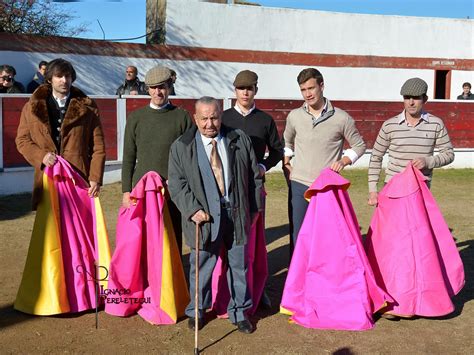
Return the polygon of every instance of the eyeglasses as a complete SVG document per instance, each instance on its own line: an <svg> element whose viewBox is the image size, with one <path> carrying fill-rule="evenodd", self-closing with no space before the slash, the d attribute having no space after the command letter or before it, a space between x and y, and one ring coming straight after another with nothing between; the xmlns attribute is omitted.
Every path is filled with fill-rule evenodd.
<svg viewBox="0 0 474 355"><path fill-rule="evenodd" d="M1 77L4 81L9 82L13 80L13 77L11 76L3 76Z"/></svg>

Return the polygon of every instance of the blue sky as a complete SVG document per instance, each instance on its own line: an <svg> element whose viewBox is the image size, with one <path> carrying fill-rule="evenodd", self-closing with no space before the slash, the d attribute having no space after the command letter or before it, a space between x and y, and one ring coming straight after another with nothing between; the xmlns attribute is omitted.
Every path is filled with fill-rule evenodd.
<svg viewBox="0 0 474 355"><path fill-rule="evenodd" d="M425 17L474 18L474 0L251 0L266 7L280 7L354 13L378 14ZM89 31L80 37L102 40L103 34L97 21L98 19L104 30L106 39L119 39L137 37L144 35L146 31L145 19L146 7L146 0L117 0L113 1L91 0L72 2L65 0L59 0L58 6L64 6L73 11L77 17L76 23L87 23ZM145 43L145 38L131 40L126 42Z"/></svg>

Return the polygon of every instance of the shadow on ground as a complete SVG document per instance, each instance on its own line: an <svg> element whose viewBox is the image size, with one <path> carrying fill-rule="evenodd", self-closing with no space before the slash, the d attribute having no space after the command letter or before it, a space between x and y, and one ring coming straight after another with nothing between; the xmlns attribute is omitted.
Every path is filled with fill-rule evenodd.
<svg viewBox="0 0 474 355"><path fill-rule="evenodd" d="M26 194L22 194L5 196L0 197L0 221L11 220L16 219L31 213L31 192Z"/></svg>

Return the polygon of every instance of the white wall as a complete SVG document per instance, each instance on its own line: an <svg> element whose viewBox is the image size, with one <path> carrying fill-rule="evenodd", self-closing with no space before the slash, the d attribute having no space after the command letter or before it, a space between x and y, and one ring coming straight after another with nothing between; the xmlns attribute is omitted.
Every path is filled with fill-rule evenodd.
<svg viewBox="0 0 474 355"><path fill-rule="evenodd" d="M123 79L125 67L130 64L138 66L142 80L146 71L158 63L172 67L178 72L176 88L178 96L193 97L205 95L224 97L233 96L232 81L239 70L248 69L256 71L259 76L259 98L300 98L299 90L295 77L305 66L242 63L191 61L179 61L133 58L42 53L14 52L1 52L2 62L13 63L17 70L17 80L26 85L30 80L39 61L62 57L72 62L78 74L75 85L89 94L102 95L113 95ZM318 67L325 78L325 95L329 98L336 100L400 100L399 90L405 80L415 76L420 77L427 81L430 87L429 96L433 97L434 70L367 68L340 68ZM452 99L460 94L462 82L469 81L474 84L474 72L462 71L452 71Z"/></svg>
<svg viewBox="0 0 474 355"><path fill-rule="evenodd" d="M474 58L474 20L462 20L351 14L206 3L193 0L168 0L167 11L167 44L229 49L365 55L386 55L400 57L448 58L453 59ZM244 69L255 70L259 76L259 98L300 98L295 76L306 66L205 61L181 61L103 56L2 51L0 62L13 64L18 71L17 79L26 86L34 74L39 61L62 57L71 61L78 72L76 85L88 94L111 95L122 82L126 65L138 66L141 80L148 69L159 63L172 67L178 72L176 91L179 96L190 97L205 95L224 97L233 95L232 83L236 73ZM325 78L325 95L331 99L346 100L400 100L399 89L406 79L417 76L427 81L429 86L429 96L433 98L434 69L424 69L335 67L319 67ZM461 93L462 82L469 81L474 85L474 71L453 70L451 75L451 100Z"/></svg>
<svg viewBox="0 0 474 355"><path fill-rule="evenodd" d="M354 14L238 5L228 5L200 2L196 0L167 0L166 38L167 44L195 46L200 47L289 52L410 57L472 59L474 55L474 20Z"/></svg>

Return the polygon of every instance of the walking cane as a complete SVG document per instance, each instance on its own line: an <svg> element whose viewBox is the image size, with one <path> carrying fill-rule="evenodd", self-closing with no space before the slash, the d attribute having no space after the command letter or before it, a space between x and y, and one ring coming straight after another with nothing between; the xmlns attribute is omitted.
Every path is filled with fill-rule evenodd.
<svg viewBox="0 0 474 355"><path fill-rule="evenodd" d="M195 242L195 296L194 294L195 300L195 339L194 354L197 355L199 354L198 342L199 322L199 223L196 223Z"/></svg>

